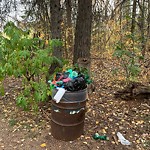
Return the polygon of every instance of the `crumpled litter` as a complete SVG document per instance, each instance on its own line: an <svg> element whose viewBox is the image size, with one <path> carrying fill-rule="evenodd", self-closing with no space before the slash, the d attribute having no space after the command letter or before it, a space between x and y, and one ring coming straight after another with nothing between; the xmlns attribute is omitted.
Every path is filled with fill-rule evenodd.
<svg viewBox="0 0 150 150"><path fill-rule="evenodd" d="M60 73L56 73L56 75L53 80L49 80L48 82L50 85L50 89L57 88L64 88L65 90L73 92L73 91L77 91L82 90L86 88L87 88L87 84L90 84L91 83L91 79L90 81L88 74L86 74L79 72L76 71L71 69L68 69L67 71Z"/></svg>
<svg viewBox="0 0 150 150"><path fill-rule="evenodd" d="M130 142L126 139L124 137L120 132L117 132L117 134L118 138L122 145L131 145L131 142Z"/></svg>
<svg viewBox="0 0 150 150"><path fill-rule="evenodd" d="M55 103L59 103L64 94L65 94L66 90L63 88L57 88L58 90L54 97L54 100L57 102Z"/></svg>

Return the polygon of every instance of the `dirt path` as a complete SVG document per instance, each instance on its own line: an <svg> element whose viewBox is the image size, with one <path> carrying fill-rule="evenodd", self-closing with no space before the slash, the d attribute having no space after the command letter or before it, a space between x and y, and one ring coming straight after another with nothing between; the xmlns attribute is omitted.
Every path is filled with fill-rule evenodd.
<svg viewBox="0 0 150 150"><path fill-rule="evenodd" d="M24 112L15 106L15 99L20 88L20 80L10 78L6 79L4 83L6 92L5 96L1 97L0 98L0 150L114 150L148 150L150 146L150 125L149 127L150 120L149 111L150 101L145 100L135 101L131 100L127 101L118 100L114 99L113 93L117 88L121 88L114 82L110 81L111 75L108 63L105 63L105 69L100 69L98 65L94 65L98 62L95 60L93 68L93 73L96 89L95 93L89 94L89 99L87 103L87 110L85 118L85 122L84 133L81 137L74 141L69 142L59 141L53 138L51 134L50 120L50 102L44 106L49 108L48 110L43 108L46 112L41 111L36 114L32 112ZM119 130L132 144L131 146L124 146L116 139L116 134ZM109 141L95 140L92 137L92 135L97 132L102 135L106 135L109 137Z"/></svg>

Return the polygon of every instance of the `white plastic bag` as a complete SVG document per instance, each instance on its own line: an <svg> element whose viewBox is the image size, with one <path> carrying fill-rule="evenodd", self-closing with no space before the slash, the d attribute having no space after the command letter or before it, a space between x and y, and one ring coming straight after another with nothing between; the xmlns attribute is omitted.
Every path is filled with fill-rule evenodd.
<svg viewBox="0 0 150 150"><path fill-rule="evenodd" d="M58 90L53 99L57 102L55 103L59 103L64 94L65 94L66 90L63 88L57 88Z"/></svg>
<svg viewBox="0 0 150 150"><path fill-rule="evenodd" d="M118 138L122 145L131 145L131 141L130 143L127 139L126 140L120 132L117 132L117 134Z"/></svg>

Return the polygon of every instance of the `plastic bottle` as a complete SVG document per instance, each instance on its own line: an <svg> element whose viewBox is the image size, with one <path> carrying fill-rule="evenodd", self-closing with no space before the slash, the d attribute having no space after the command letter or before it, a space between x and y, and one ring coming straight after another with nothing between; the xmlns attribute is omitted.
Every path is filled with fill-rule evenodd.
<svg viewBox="0 0 150 150"><path fill-rule="evenodd" d="M100 139L101 140L109 140L109 138L105 135L102 136L97 133L96 132L93 136L94 139L96 140Z"/></svg>

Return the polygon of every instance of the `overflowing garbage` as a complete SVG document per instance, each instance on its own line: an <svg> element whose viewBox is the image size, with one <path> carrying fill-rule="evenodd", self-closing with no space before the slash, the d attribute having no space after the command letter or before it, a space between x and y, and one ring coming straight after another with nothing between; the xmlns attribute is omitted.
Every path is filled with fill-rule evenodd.
<svg viewBox="0 0 150 150"><path fill-rule="evenodd" d="M53 96L54 101L55 99L57 104L61 99L67 90L68 91L73 92L83 90L87 88L87 84L89 84L93 81L91 81L89 75L87 73L83 73L83 72L71 69L69 69L61 73L60 72L56 73L56 74L53 79L54 80L49 80L48 83L50 84L50 88L51 90L56 89L58 90L54 97Z"/></svg>
<svg viewBox="0 0 150 150"><path fill-rule="evenodd" d="M51 87L54 88L63 88L68 91L77 91L85 89L87 86L87 84L91 83L91 79L90 81L89 76L88 74L83 74L85 73L78 72L72 69L68 69L68 70L62 73L56 73L56 74L53 80L47 81L49 82Z"/></svg>

